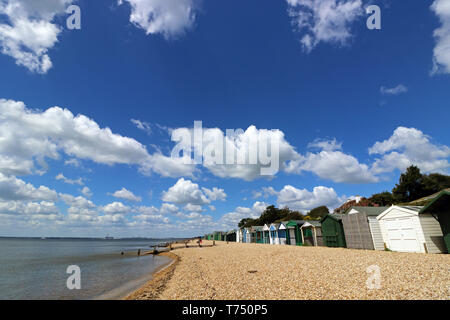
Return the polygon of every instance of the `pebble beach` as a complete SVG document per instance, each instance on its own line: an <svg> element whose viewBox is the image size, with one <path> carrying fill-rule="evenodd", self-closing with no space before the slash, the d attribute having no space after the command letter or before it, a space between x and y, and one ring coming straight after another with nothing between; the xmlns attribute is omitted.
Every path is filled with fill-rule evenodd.
<svg viewBox="0 0 450 320"><path fill-rule="evenodd" d="M358 250L339 248L289 246L257 244L216 242L214 247L211 241L203 241L203 245L200 249L194 241L186 249L184 245L177 245L168 255L172 257L173 262L155 275L153 279L141 288L125 298L141 300L150 299L175 300L179 299L200 300L348 300L398 299L403 300L417 299L436 300L450 300L450 256L445 254L429 254ZM371 266L380 271L379 283L373 279L374 274L366 271Z"/></svg>

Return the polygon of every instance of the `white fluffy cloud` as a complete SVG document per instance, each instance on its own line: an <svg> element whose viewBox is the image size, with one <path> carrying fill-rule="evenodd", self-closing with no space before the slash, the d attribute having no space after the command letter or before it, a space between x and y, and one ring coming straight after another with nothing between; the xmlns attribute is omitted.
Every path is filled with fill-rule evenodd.
<svg viewBox="0 0 450 320"><path fill-rule="evenodd" d="M436 40L436 45L433 52L433 73L450 73L450 4L448 0L435 0L431 7L432 11L437 15L440 21L441 25L439 28L434 31L434 36Z"/></svg>
<svg viewBox="0 0 450 320"><path fill-rule="evenodd" d="M57 180L62 180L64 183L73 185L75 184L79 185L83 185L84 183L82 178L75 179L71 179L67 178L61 173L60 173L54 178Z"/></svg>
<svg viewBox="0 0 450 320"><path fill-rule="evenodd" d="M71 157L89 160L106 165L123 164L136 164L142 173L147 174L155 172L164 176L173 176L190 175L196 169L192 166L183 164L182 160L169 158L159 153L149 154L144 146L134 139L113 133L110 128L102 128L93 120L83 115L74 116L69 110L58 107L52 107L42 112L29 109L22 102L0 99L0 172L17 175L29 174L35 171L36 163L40 165L39 172L46 171L45 158L59 159L61 150Z"/></svg>
<svg viewBox="0 0 450 320"><path fill-rule="evenodd" d="M247 207L238 207L231 212L224 214L219 221L220 224L227 228L237 228L238 224L242 219L247 218L254 218L252 219L258 218L268 205L268 203L256 201L251 208Z"/></svg>
<svg viewBox="0 0 450 320"><path fill-rule="evenodd" d="M198 0L118 0L119 6L125 2L128 2L131 8L130 22L145 30L147 34L161 34L166 38L170 38L181 35L194 26L197 8L198 4Z"/></svg>
<svg viewBox="0 0 450 320"><path fill-rule="evenodd" d="M56 16L64 13L67 6L74 1L72 0L0 0L0 15L6 15L8 18L8 23L0 23L0 46L1 52L15 59L17 65L24 66L33 72L45 74L53 66L48 52L58 41L58 37L61 32L61 27L52 21Z"/></svg>
<svg viewBox="0 0 450 320"><path fill-rule="evenodd" d="M65 202L68 207L67 212L71 215L80 215L93 216L97 214L97 207L92 201L85 198L81 196L76 197L72 195L66 194L59 194L59 198L64 202Z"/></svg>
<svg viewBox="0 0 450 320"><path fill-rule="evenodd" d="M47 201L35 202L13 201L0 201L0 215L38 215L42 216L47 215L59 215L59 210L56 206L54 202ZM33 218L39 218L38 216Z"/></svg>
<svg viewBox="0 0 450 320"><path fill-rule="evenodd" d="M83 187L80 191L83 195L87 197L91 197L93 195L89 187L85 186L86 187Z"/></svg>
<svg viewBox="0 0 450 320"><path fill-rule="evenodd" d="M0 173L0 200L24 200L26 201L31 200L35 201L36 200L55 201L58 199L58 195L56 191L52 190L45 186L41 186L37 188L30 184L22 180L12 176L8 176Z"/></svg>
<svg viewBox="0 0 450 320"><path fill-rule="evenodd" d="M304 212L309 211L319 206L323 206L324 205L331 209L338 207L345 199L344 197L339 197L333 188L330 188L322 186L315 187L312 192L305 189L298 189L287 184L278 194L277 203L280 207L286 206L293 210L298 210Z"/></svg>
<svg viewBox="0 0 450 320"><path fill-rule="evenodd" d="M339 183L367 183L376 182L377 178L371 173L368 165L362 164L353 156L345 153L341 151L342 145L334 140L329 141L323 140L317 140L307 146L310 148L318 148L322 150L316 153L312 152L308 152L305 156L300 156L298 160L292 161L286 169L287 173L300 173L304 171L312 172L321 178Z"/></svg>
<svg viewBox="0 0 450 320"><path fill-rule="evenodd" d="M410 165L415 165L425 172L445 172L450 166L448 159L450 156L450 150L449 146L433 144L430 140L431 138L419 130L414 128L398 127L390 138L381 142L377 142L369 149L369 153L373 155L382 155L382 157L375 160L372 167L372 171L377 174L381 173L390 172L396 169L403 171Z"/></svg>
<svg viewBox="0 0 450 320"><path fill-rule="evenodd" d="M111 215L116 214L125 214L130 212L131 210L131 208L127 206L120 202L114 202L102 207L102 211L103 211L106 213Z"/></svg>
<svg viewBox="0 0 450 320"><path fill-rule="evenodd" d="M200 189L199 185L183 178L182 178L177 181L175 185L171 187L166 191L162 195L162 200L166 202L185 205L189 204L194 205L198 205L202 206L218 200L225 200L226 195L223 189L215 188L211 189L203 188Z"/></svg>
<svg viewBox="0 0 450 320"><path fill-rule="evenodd" d="M362 0L287 0L288 6L288 12L295 26L300 32L304 32L301 42L305 51L309 52L317 46L320 42L331 43L336 43L340 45L345 45L352 36L351 27L353 22L364 14L363 5Z"/></svg>
<svg viewBox="0 0 450 320"><path fill-rule="evenodd" d="M273 164L278 166L274 169L284 170L287 162L298 158L298 155L294 147L285 140L284 133L280 130L257 129L253 124L245 130L235 130L233 135L226 134L218 128L203 128L203 134L202 145L197 145L195 140L191 147L191 141L183 141L179 143L179 146L194 153L203 154L203 166L216 176L223 178L237 178L249 181L259 178L268 176L262 175L263 168L267 168ZM194 136L194 132L192 128L177 128L172 131L172 136ZM278 156L274 153L260 151L262 147L268 147L268 151L272 151L272 145L269 146L269 142L278 146ZM262 155L268 157L268 164L262 163ZM227 164L228 158L232 159L231 164ZM254 156L254 161L249 159Z"/></svg>
<svg viewBox="0 0 450 320"><path fill-rule="evenodd" d="M164 203L161 205L160 212L163 214L173 214L179 211L179 209L176 205L169 203Z"/></svg>
<svg viewBox="0 0 450 320"><path fill-rule="evenodd" d="M125 200L138 202L142 201L142 198L133 194L133 193L125 188L122 188L122 189L115 192L111 194L114 197Z"/></svg>

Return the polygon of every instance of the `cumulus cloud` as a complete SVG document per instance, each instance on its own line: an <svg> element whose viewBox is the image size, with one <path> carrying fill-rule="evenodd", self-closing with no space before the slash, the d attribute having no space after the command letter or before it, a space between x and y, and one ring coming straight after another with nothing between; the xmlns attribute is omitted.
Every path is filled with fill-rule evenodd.
<svg viewBox="0 0 450 320"><path fill-rule="evenodd" d="M98 213L96 205L92 201L85 198L81 196L76 197L72 195L68 194L59 194L59 198L68 206L67 212L71 215L82 215L93 216Z"/></svg>
<svg viewBox="0 0 450 320"><path fill-rule="evenodd" d="M213 201L221 200L225 200L226 195L223 189L215 188L211 189L205 188L200 189L199 185L189 180L185 180L184 178L180 178L175 185L171 187L166 191L163 192L162 196L162 200L166 202L185 205L189 204L194 205L199 205L201 206L209 204Z"/></svg>
<svg viewBox="0 0 450 320"><path fill-rule="evenodd" d="M36 162L40 167L39 173L45 172L46 168L45 158L59 159L61 150L73 158L90 160L97 163L109 165L120 164L137 165L143 174L150 174L155 172L164 176L175 177L192 174L196 169L191 166L183 164L182 159L173 159L159 153L149 154L145 147L134 139L113 133L110 128L102 128L93 120L83 115L74 116L69 110L58 107L53 107L41 112L28 109L23 102L0 99L0 172L17 175L31 174L36 168Z"/></svg>
<svg viewBox="0 0 450 320"><path fill-rule="evenodd" d="M83 187L80 191L83 195L87 197L91 197L93 195L89 187L85 186L86 187Z"/></svg>
<svg viewBox="0 0 450 320"><path fill-rule="evenodd" d="M178 212L179 209L178 206L175 205L170 203L163 203L161 206L160 211L161 213L166 214L173 214L177 212Z"/></svg>
<svg viewBox="0 0 450 320"><path fill-rule="evenodd" d="M35 202L13 201L0 201L0 214L5 215L40 215L34 217L35 219L41 217L45 215L59 215L59 210L54 202L47 201Z"/></svg>
<svg viewBox="0 0 450 320"><path fill-rule="evenodd" d="M237 178L249 181L263 177L270 177L270 175L263 175L265 169L271 168L284 170L287 162L298 158L298 155L294 147L287 142L282 131L278 130L258 129L253 125L244 130L236 130L231 134L225 133L218 128L203 128L202 143L187 141L180 141L177 146L190 153L203 155L203 166L216 176L223 178ZM190 128L177 128L172 131L172 137L177 137L194 136L194 129ZM264 148L268 149L264 152Z"/></svg>
<svg viewBox="0 0 450 320"><path fill-rule="evenodd" d="M237 228L238 224L242 219L247 218L252 218L254 219L259 217L263 211L267 208L268 204L264 202L257 201L250 207L244 207L240 206L236 208L231 212L226 213L220 218L219 223L223 226L227 228Z"/></svg>
<svg viewBox="0 0 450 320"><path fill-rule="evenodd" d="M75 185L73 184L84 185L83 180L84 179L80 178L73 180L75 179L69 179L65 177L62 173L59 173L55 178L56 180L60 180L67 184L68 184Z"/></svg>
<svg viewBox="0 0 450 320"><path fill-rule="evenodd" d="M434 36L436 40L436 45L433 52L433 68L432 73L450 73L450 5L449 1L445 0L435 0L431 7L432 11L436 14L439 19L441 26L434 31Z"/></svg>
<svg viewBox="0 0 450 320"><path fill-rule="evenodd" d="M108 214L125 214L130 212L131 210L131 208L127 206L120 202L114 202L112 203L105 205L107 206L102 207L102 211L103 211Z"/></svg>
<svg viewBox="0 0 450 320"><path fill-rule="evenodd" d="M395 87L391 88L388 88L384 86L383 85L380 89L381 94L386 95L397 95L408 92L408 88L405 86L401 84L400 84Z"/></svg>
<svg viewBox="0 0 450 320"><path fill-rule="evenodd" d="M379 181L371 172L368 165L360 163L357 158L341 151L342 145L334 140L329 141L323 140L317 140L309 145L310 148L317 148L322 149L319 153L309 152L305 155L300 156L298 160L292 161L286 169L287 173L300 173L304 171L312 172L321 178L339 183L369 183Z"/></svg>
<svg viewBox="0 0 450 320"><path fill-rule="evenodd" d="M41 186L37 188L31 184L24 181L13 176L8 176L0 173L0 200L24 200L26 201L31 200L35 201L36 200L55 201L58 199L58 195L56 191L52 190L45 186Z"/></svg>
<svg viewBox="0 0 450 320"><path fill-rule="evenodd" d="M4 15L8 18L6 23L0 23L0 49L2 53L11 57L15 60L16 64L27 68L33 72L44 74L52 67L52 62L47 52L58 42L58 37L61 32L61 27L54 22L55 17L65 12L67 6L74 0L47 0L43 1L29 0L0 0L0 15Z"/></svg>
<svg viewBox="0 0 450 320"><path fill-rule="evenodd" d="M133 193L125 188L122 188L122 189L115 192L111 194L114 197L125 200L138 202L142 201L142 198L133 194Z"/></svg>
<svg viewBox="0 0 450 320"><path fill-rule="evenodd" d="M363 5L362 0L287 0L288 6L288 13L292 20L292 22L298 31L304 34L300 41L305 51L309 52L322 42L327 43L333 43L341 45L345 45L352 37L352 33L351 28L353 23L364 14Z"/></svg>
<svg viewBox="0 0 450 320"><path fill-rule="evenodd" d="M293 210L297 210L303 212L309 211L319 206L323 206L324 205L330 208L335 208L346 199L344 197L339 197L333 188L330 188L322 186L315 187L312 192L305 189L298 189L287 184L278 194L277 203L280 207L286 206Z"/></svg>
<svg viewBox="0 0 450 320"><path fill-rule="evenodd" d="M426 135L421 131L414 128L398 127L390 138L380 142L376 142L369 150L370 155L382 155L382 157L375 160L372 167L372 171L377 174L381 173L390 172L396 169L403 171L410 165L415 165L425 172L446 172L450 166L448 159L450 156L450 147L443 145L433 144L430 137Z"/></svg>
<svg viewBox="0 0 450 320"><path fill-rule="evenodd" d="M193 27L196 17L196 12L198 8L198 0L120 0L117 2L121 5L126 2L131 6L130 22L143 29L148 34L160 34L167 38L172 38L183 34Z"/></svg>

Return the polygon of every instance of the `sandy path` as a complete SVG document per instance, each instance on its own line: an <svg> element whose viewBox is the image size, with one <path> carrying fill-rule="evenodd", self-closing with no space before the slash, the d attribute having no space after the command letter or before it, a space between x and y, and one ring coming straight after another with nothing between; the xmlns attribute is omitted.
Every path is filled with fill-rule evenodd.
<svg viewBox="0 0 450 320"><path fill-rule="evenodd" d="M150 294L146 296L145 292L152 291L152 286L142 288L139 294L133 296L134 299L156 298L161 299L450 299L450 255L423 254L370 251L317 247L276 246L257 244L247 244L216 242L216 247L177 249L172 252L180 258L171 274L166 277L163 285L159 287L158 294ZM372 265L379 265L381 273L381 289L368 290L366 282L370 275L365 270Z"/></svg>

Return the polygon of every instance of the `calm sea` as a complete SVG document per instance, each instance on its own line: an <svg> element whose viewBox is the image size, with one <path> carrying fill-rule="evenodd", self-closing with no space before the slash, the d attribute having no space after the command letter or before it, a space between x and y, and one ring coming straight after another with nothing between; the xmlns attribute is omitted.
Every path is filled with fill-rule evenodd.
<svg viewBox="0 0 450 320"><path fill-rule="evenodd" d="M162 242L149 240L101 240L83 239L79 240L65 239L14 239L0 238L0 299L115 299L120 298L135 290L151 279L152 271L170 262L170 259L164 256L137 256L138 249L145 250L150 250L150 246ZM66 273L69 265L77 265L81 271L81 290L68 290L66 283L71 274Z"/></svg>

